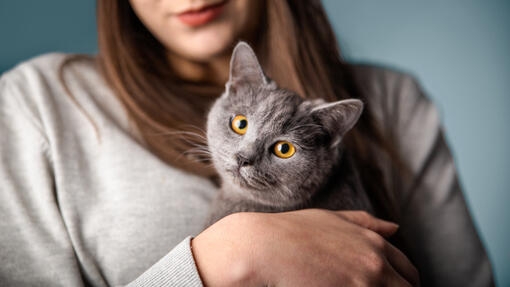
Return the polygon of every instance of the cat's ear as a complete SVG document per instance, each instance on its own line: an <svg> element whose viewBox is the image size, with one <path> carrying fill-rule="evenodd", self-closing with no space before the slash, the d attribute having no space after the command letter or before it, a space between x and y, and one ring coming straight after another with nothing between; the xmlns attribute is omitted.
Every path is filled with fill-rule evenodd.
<svg viewBox="0 0 510 287"><path fill-rule="evenodd" d="M264 74L262 69L254 52L250 46L246 43L241 41L236 46L233 51L230 64L230 73L229 80L226 87L235 87L240 85L261 86L259 85L269 84L269 81Z"/></svg>
<svg viewBox="0 0 510 287"><path fill-rule="evenodd" d="M342 138L356 123L361 115L364 106L362 101L355 99L349 99L330 103L321 103L315 106L311 111L311 116L318 118L323 126L332 137L332 147L337 146L340 142Z"/></svg>

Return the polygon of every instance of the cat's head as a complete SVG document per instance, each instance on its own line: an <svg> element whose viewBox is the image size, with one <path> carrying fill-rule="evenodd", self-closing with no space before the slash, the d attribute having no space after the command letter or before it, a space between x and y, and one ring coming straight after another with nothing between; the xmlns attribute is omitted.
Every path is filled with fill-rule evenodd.
<svg viewBox="0 0 510 287"><path fill-rule="evenodd" d="M288 207L304 203L319 189L329 175L333 166L338 160L339 145L344 134L353 127L362 112L363 104L358 100L345 100L326 104L323 100L304 100L296 94L288 90L278 88L276 84L265 76L252 49L245 43L241 42L235 47L230 64L230 77L224 93L214 104L208 116L207 127L207 138L214 165L226 185L240 196L246 197L261 203L273 206Z"/></svg>

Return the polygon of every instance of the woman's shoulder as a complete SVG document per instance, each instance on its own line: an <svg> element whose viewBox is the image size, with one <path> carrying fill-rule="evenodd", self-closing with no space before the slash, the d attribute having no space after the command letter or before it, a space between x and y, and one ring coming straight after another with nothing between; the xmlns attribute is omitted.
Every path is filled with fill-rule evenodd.
<svg viewBox="0 0 510 287"><path fill-rule="evenodd" d="M1 74L0 79L4 85L20 85L30 89L31 84L44 83L50 88L55 85L59 85L59 81L53 81L59 79L62 66L68 63L71 69L62 70L63 76L76 78L80 74L97 74L98 72L96 65L95 57L86 55L58 53L47 53L27 60L20 63L11 69Z"/></svg>
<svg viewBox="0 0 510 287"><path fill-rule="evenodd" d="M106 86L99 71L96 59L94 56L75 54L53 53L48 53L22 62L0 76L0 101L5 105L11 103L36 108L32 106L51 106L52 103L57 103L67 100L65 96L67 88L77 91L89 90L93 88Z"/></svg>
<svg viewBox="0 0 510 287"><path fill-rule="evenodd" d="M54 53L50 53L41 55L20 63L11 69L0 75L0 100L7 101L13 98L23 98L24 101L31 102L54 100L58 100L58 96L65 90L64 82L74 83L77 87L83 87L96 85L101 81L96 62L95 57L91 56L74 54Z"/></svg>
<svg viewBox="0 0 510 287"><path fill-rule="evenodd" d="M413 173L421 169L433 150L436 141L442 137L442 131L441 116L439 110L426 94L416 78L412 74L394 69L370 65L353 65L354 77L358 87L363 90L366 100L366 107L372 114L382 132L394 145L404 163L410 168Z"/></svg>
<svg viewBox="0 0 510 287"><path fill-rule="evenodd" d="M1 75L0 80L0 108L7 112L0 114L9 121L14 117L22 117L30 120L39 126L43 126L47 129L78 123L85 110L88 114L94 112L94 118L100 118L106 110L96 108L97 105L104 103L113 109L118 107L110 103L114 98L107 84L103 79L95 57L84 55L56 53L49 53L23 62Z"/></svg>
<svg viewBox="0 0 510 287"><path fill-rule="evenodd" d="M354 73L372 78L373 80L380 79L378 80L386 79L409 78L413 78L412 74L408 71L395 67L372 63L358 62L349 63L354 72Z"/></svg>
<svg viewBox="0 0 510 287"><path fill-rule="evenodd" d="M70 56L69 54L54 52L50 53L42 54L23 61L19 63L9 70L8 70L2 74L2 78L6 76L9 76L26 73L30 70L49 69L56 68L66 57Z"/></svg>
<svg viewBox="0 0 510 287"><path fill-rule="evenodd" d="M383 128L387 128L393 133L408 125L410 120L425 120L429 122L431 126L439 126L440 116L437 107L426 94L419 81L412 73L393 68L375 65L363 64L352 64L352 72L355 83L365 96L367 102L367 106L378 120L382 123Z"/></svg>
<svg viewBox="0 0 510 287"><path fill-rule="evenodd" d="M52 53L41 54L23 61L19 63L9 70L5 72L2 76L13 74L17 74L26 72L27 70L42 69L53 69L57 68L62 61L67 57L72 56L72 54L61 53L57 52L50 52Z"/></svg>
<svg viewBox="0 0 510 287"><path fill-rule="evenodd" d="M393 67L371 64L357 63L351 65L352 74L356 83L368 97L369 100L373 100L377 97L383 97L388 98L405 95L410 96L417 96L416 94L421 91L421 89L417 77L410 72Z"/></svg>

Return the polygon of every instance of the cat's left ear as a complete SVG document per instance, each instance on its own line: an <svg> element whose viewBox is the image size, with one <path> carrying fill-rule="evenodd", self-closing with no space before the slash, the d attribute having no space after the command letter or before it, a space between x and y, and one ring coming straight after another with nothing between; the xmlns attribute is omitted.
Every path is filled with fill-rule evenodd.
<svg viewBox="0 0 510 287"><path fill-rule="evenodd" d="M355 99L349 99L330 103L320 103L311 110L311 115L318 118L323 126L332 137L332 147L338 146L342 138L356 123L361 115L364 106L362 101Z"/></svg>
<svg viewBox="0 0 510 287"><path fill-rule="evenodd" d="M229 80L226 87L234 87L242 85L258 86L270 84L270 82L264 74L261 66L252 48L246 43L241 41L235 47L231 58L230 67L230 73Z"/></svg>

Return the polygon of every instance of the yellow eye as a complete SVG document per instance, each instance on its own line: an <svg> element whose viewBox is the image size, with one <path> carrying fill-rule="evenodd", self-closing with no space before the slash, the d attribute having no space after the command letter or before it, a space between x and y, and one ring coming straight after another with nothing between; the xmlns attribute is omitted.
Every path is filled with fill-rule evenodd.
<svg viewBox="0 0 510 287"><path fill-rule="evenodd" d="M289 142L285 141L278 141L274 146L273 151L275 155L281 158L285 159L289 158L293 156L295 152L295 148L294 145Z"/></svg>
<svg viewBox="0 0 510 287"><path fill-rule="evenodd" d="M242 115L236 115L231 121L231 127L233 131L240 135L244 135L246 133L248 126L248 121L246 117Z"/></svg>

